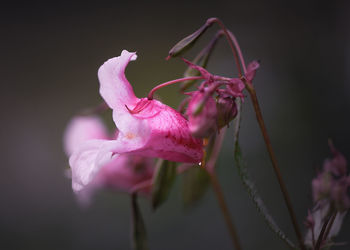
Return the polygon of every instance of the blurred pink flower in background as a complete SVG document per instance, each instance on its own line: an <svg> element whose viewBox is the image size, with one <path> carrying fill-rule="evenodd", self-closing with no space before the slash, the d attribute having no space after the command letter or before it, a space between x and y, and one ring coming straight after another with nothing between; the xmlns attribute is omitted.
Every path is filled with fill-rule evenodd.
<svg viewBox="0 0 350 250"><path fill-rule="evenodd" d="M350 187L350 176L347 175L347 162L344 156L340 152L336 150L332 143L330 143L330 147L333 157L325 160L322 171L318 173L317 177L312 180L312 189L314 202L321 201L319 200L327 199L334 205L337 210L342 211L346 210L350 208L350 200L348 192L348 188Z"/></svg>
<svg viewBox="0 0 350 250"><path fill-rule="evenodd" d="M98 117L94 116L77 116L71 120L67 126L64 136L63 140L64 144L64 149L67 155L69 156L84 142L88 140L95 139L105 139L109 138L107 130L102 121Z"/></svg>
<svg viewBox="0 0 350 250"><path fill-rule="evenodd" d="M308 230L305 237L305 244L311 247L315 247L316 242L321 234L322 229L325 225L328 227L327 232L320 240L320 244L321 248L327 244L332 243L332 238L338 234L341 228L344 218L350 207L349 189L350 185L350 178L347 174L347 162L344 156L339 151L338 152L330 141L329 144L333 157L324 161L323 168L321 172L317 174L317 177L312 180L312 190L314 205L312 212L309 212L305 225L307 226Z"/></svg>
<svg viewBox="0 0 350 250"><path fill-rule="evenodd" d="M102 188L109 188L116 190L128 192L132 192L135 187L139 184L152 179L154 169L153 165L154 159L129 154L113 155L112 153L108 154L110 158L103 161L98 161L99 151L93 147L89 149L89 145L99 145L103 141L118 136L117 131L113 137L108 134L107 130L102 122L98 117L92 116L79 116L73 118L68 125L64 135L64 146L67 156L71 156L70 160L73 191L78 192L80 197L83 201L87 201L96 190ZM139 190L147 194L150 190L150 186ZM81 155L75 152L83 152ZM76 159L77 155L79 155L80 159Z"/></svg>

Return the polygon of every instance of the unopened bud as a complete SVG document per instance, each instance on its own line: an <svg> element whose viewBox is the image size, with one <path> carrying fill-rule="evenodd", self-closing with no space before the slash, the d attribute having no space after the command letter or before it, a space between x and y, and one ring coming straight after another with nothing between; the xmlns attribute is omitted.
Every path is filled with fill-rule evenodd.
<svg viewBox="0 0 350 250"><path fill-rule="evenodd" d="M205 92L197 91L191 94L192 96L188 106L187 113L189 121L189 129L193 136L200 138L209 137L216 129L216 121L217 113L215 100L211 96L207 97Z"/></svg>
<svg viewBox="0 0 350 250"><path fill-rule="evenodd" d="M175 57L183 53L191 47L192 47L197 40L207 29L207 28L211 26L213 22L209 19L206 23L193 33L190 35L184 38L180 41L169 51L167 59L170 59L171 57Z"/></svg>
<svg viewBox="0 0 350 250"><path fill-rule="evenodd" d="M220 129L225 126L236 117L237 113L237 106L233 97L228 96L226 97L218 97L216 101L217 115L217 121L218 129Z"/></svg>

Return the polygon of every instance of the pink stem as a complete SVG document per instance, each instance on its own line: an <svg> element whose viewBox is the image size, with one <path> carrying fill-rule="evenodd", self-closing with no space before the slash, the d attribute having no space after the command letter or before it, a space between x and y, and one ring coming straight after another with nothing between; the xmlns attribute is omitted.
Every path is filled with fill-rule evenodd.
<svg viewBox="0 0 350 250"><path fill-rule="evenodd" d="M241 65L243 69L244 74L248 73L247 72L245 61L241 51L240 47L236 38L232 32L228 30L228 33L233 43L236 48L238 54L239 60L240 58Z"/></svg>
<svg viewBox="0 0 350 250"><path fill-rule="evenodd" d="M197 76L193 77L190 77L182 78L166 82L159 85L155 87L149 92L148 96L147 96L150 101L151 99L152 101L154 92L161 88L177 83L185 81L195 80L206 79L202 76Z"/></svg>

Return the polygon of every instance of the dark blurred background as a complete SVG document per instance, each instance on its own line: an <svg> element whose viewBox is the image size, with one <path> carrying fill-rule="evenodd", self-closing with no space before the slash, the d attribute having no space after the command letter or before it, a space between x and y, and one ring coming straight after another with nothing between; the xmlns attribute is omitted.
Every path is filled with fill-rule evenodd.
<svg viewBox="0 0 350 250"><path fill-rule="evenodd" d="M181 76L186 66L179 59L164 61L168 51L176 42L202 25L208 17L217 16L237 35L247 61L260 58L261 65L254 83L256 87L269 132L301 226L308 209L312 207L310 182L325 158L330 155L326 140L332 138L337 148L350 160L350 121L349 116L350 98L350 1L262 1L258 0L230 1L217 0L213 1L164 1L62 2L10 2L2 4L0 12L1 42L1 88L0 99L1 107L0 238L0 249L129 249L130 215L130 201L127 195L101 191L88 209L80 207L71 189L71 181L63 175L68 163L62 148L62 134L69 119L82 109L99 104L101 99L98 93L97 69L106 59L119 55L122 49L138 52L138 60L127 67L127 76L140 98L155 85ZM141 205L147 227L151 249L232 249L231 242L214 196L211 189L198 206L188 210L184 209L181 198L181 182L177 181L168 202L153 214L147 200L142 200ZM246 194L233 163L232 129L230 130L218 164L218 173L244 249L286 249L284 245L266 226ZM248 97L245 103L241 139L246 162L260 192L282 229L295 241L294 233L259 131ZM233 60L227 42L221 40L207 68L213 73L234 76ZM160 99L175 108L181 98L175 86L158 92ZM190 60L217 30L217 26L211 28L187 56ZM337 241L348 241L350 234L350 221L347 217ZM350 249L348 244L337 249Z"/></svg>

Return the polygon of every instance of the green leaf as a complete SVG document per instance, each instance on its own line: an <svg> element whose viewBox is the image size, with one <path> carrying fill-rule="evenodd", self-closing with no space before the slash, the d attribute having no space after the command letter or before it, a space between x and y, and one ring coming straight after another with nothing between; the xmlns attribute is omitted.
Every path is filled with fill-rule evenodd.
<svg viewBox="0 0 350 250"><path fill-rule="evenodd" d="M193 33L188 36L184 38L180 41L170 50L168 54L169 54L168 58L174 57L178 56L182 54L187 50L193 46L194 44L202 34L206 31L208 27L210 27L213 23L211 19L209 19L206 23Z"/></svg>
<svg viewBox="0 0 350 250"><path fill-rule="evenodd" d="M137 201L137 194L135 193L130 197L132 198L131 202L132 208L132 245L134 250L148 250L147 235L145 227L139 207Z"/></svg>
<svg viewBox="0 0 350 250"><path fill-rule="evenodd" d="M176 176L176 163L165 160L163 160L159 159L157 165L156 173L153 181L152 200L152 205L153 209L154 209L158 208L161 204L165 202L169 195L172 186L173 186Z"/></svg>
<svg viewBox="0 0 350 250"><path fill-rule="evenodd" d="M197 165L190 168L183 173L182 189L182 193L184 204L187 207L195 205L204 195L208 189L210 183L210 179L209 175L206 170Z"/></svg>
<svg viewBox="0 0 350 250"><path fill-rule="evenodd" d="M243 184L247 191L249 196L253 202L257 210L271 230L281 239L292 249L298 249L279 227L271 215L268 211L262 199L259 195L253 181L249 177L248 170L244 162L241 150L238 139L239 135L241 115L242 108L240 100L237 101L238 114L235 119L234 134L235 152L234 150L235 165L237 166L239 175L241 180L242 180Z"/></svg>

